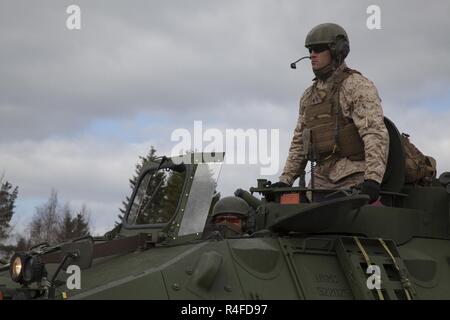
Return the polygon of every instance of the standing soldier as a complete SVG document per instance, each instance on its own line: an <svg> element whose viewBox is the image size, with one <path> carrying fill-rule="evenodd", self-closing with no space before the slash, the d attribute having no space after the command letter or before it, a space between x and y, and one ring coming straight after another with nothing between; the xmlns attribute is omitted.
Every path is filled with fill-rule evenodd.
<svg viewBox="0 0 450 320"><path fill-rule="evenodd" d="M325 23L314 27L308 34L305 41L305 46L309 51L314 75L313 84L305 91L300 101L299 116L283 172L274 187L282 187L291 186L297 177L302 174L308 161L315 161L317 165L314 171L314 187L325 189L348 188L362 185L362 193L369 195L371 203L378 199L380 187L386 167L389 147L389 139L377 90L373 83L357 71L347 67L344 60L350 51L348 37L344 29L337 24Z"/></svg>

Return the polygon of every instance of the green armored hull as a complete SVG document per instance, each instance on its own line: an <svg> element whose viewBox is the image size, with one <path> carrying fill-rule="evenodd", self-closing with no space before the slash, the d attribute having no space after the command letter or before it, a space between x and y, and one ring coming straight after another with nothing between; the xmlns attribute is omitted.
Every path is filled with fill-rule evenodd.
<svg viewBox="0 0 450 320"><path fill-rule="evenodd" d="M261 200L240 189L235 193L252 207L244 233L230 237L210 221L211 208L217 200L216 188L220 165L220 155L195 154L191 157L165 158L144 167L134 190L122 225L100 238L87 237L51 246L44 244L13 256L10 264L0 267L0 296L4 299L277 299L368 299L381 300L450 299L450 173L445 173L426 186L404 184L404 160L398 133L390 123L390 156L381 193L381 201L375 205L368 205L368 197L351 190L317 190L300 187L286 188L271 188L269 182L260 180L257 188L251 188L250 192L263 194ZM324 202L308 201L316 192L340 196ZM294 196L295 201L283 201L287 195ZM163 197L155 197L159 192L163 192Z"/></svg>

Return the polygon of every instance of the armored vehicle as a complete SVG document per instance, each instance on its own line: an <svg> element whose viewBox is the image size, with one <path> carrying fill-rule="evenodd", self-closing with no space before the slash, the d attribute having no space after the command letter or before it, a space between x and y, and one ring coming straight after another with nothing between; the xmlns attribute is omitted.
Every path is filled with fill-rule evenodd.
<svg viewBox="0 0 450 320"><path fill-rule="evenodd" d="M223 154L195 154L171 158L162 157L144 167L133 192L122 224L102 237L85 237L54 245L41 244L25 252L18 252L0 270L0 298L5 299L310 299L368 299L381 300L450 299L450 173L444 173L426 185L411 185L404 182L404 151L398 131L387 119L390 141L388 166L382 186L381 201L368 206L368 196L359 194L357 190L318 190L305 187L272 188L269 181L259 179L257 186L247 191L239 189L234 194L247 202L250 208L241 233L229 234L226 224L214 225L209 217L218 198L216 190ZM321 202L313 201L316 193L324 193L330 196Z"/></svg>

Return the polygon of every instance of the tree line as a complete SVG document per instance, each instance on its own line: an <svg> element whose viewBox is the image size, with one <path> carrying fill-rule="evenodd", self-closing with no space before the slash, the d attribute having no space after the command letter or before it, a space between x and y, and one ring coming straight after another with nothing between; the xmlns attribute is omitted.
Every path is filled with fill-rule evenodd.
<svg viewBox="0 0 450 320"><path fill-rule="evenodd" d="M10 224L15 212L15 202L19 193L19 188L8 181L4 181L4 176L0 176L0 259L2 256L2 250L4 256L10 256L13 252L26 250L35 245L43 243L53 244L64 241L88 235L91 233L90 211L85 204L79 209L72 208L69 203L61 204L58 198L58 194L56 190L52 190L48 199L43 203L36 207L30 222L23 228L24 232L20 232ZM135 187L142 170L146 163L159 160L155 149L152 145L149 151L145 156L140 156L135 168L134 174L129 180L129 184L132 191ZM167 182L171 187L158 192L153 202L157 204L164 199L166 203L177 196L174 193L181 191L182 181L171 179ZM115 228L109 232L109 236L115 236L120 229L124 215L131 199L127 196L119 209L119 214L115 223ZM165 179L163 172L155 174L152 184L158 185L161 179ZM7 245L5 244L8 239L11 244ZM12 238L15 236L15 244Z"/></svg>
<svg viewBox="0 0 450 320"><path fill-rule="evenodd" d="M17 198L18 194L18 188L16 185L15 187L8 181L4 181L4 174L0 178L0 243L9 237L12 228L10 222L14 213L15 206L15 202Z"/></svg>
<svg viewBox="0 0 450 320"><path fill-rule="evenodd" d="M58 199L58 193L53 189L47 201L41 205L36 207L30 222L20 231L11 224L11 220L15 213L15 203L18 193L18 187L13 187L11 183L7 181L1 184L0 201L0 252L0 256L9 256L16 251L24 251L35 245L43 243L53 244L71 239L76 238L90 234L90 213L86 205L82 205L80 209L76 210L71 207L69 203L61 205ZM16 237L16 243L13 242L13 237ZM5 244L8 239L10 244Z"/></svg>
<svg viewBox="0 0 450 320"><path fill-rule="evenodd" d="M35 245L43 243L53 244L67 240L91 234L90 233L90 213L86 205L82 205L80 209L76 210L71 207L69 203L61 205L58 199L58 195L56 190L52 190L50 195L47 201L41 205L36 207L30 222L20 231L10 223L15 213L16 205L15 203L19 193L19 187L4 179L4 174L0 178L0 258L6 258L16 251L24 251Z"/></svg>

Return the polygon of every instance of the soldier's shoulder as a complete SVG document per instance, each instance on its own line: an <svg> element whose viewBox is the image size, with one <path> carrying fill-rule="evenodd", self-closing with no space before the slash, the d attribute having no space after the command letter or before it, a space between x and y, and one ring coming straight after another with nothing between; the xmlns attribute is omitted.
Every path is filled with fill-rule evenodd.
<svg viewBox="0 0 450 320"><path fill-rule="evenodd" d="M310 96L313 89L314 84L311 85L307 88L306 89L303 93L301 98L300 99L300 107L302 106L304 101Z"/></svg>
<svg viewBox="0 0 450 320"><path fill-rule="evenodd" d="M352 90L361 89L375 89L376 91L376 87L373 82L358 71L356 70L351 70L349 76L344 80L343 85L346 89Z"/></svg>
<svg viewBox="0 0 450 320"><path fill-rule="evenodd" d="M301 100L305 99L308 95L310 95L313 89L314 85L315 84L311 84L310 86L306 88L302 95Z"/></svg>

